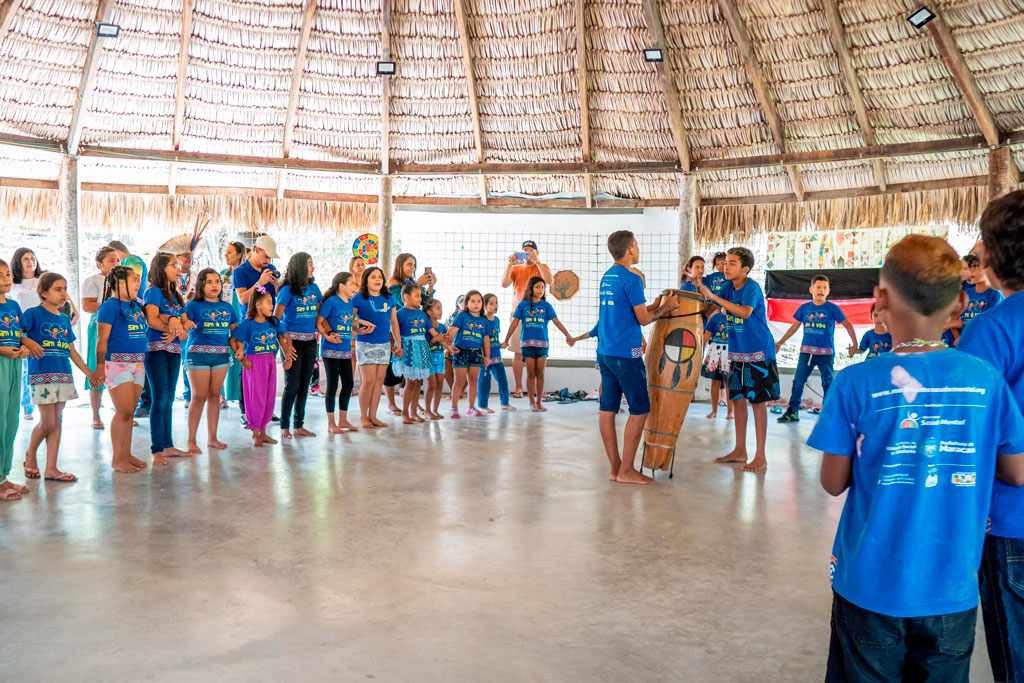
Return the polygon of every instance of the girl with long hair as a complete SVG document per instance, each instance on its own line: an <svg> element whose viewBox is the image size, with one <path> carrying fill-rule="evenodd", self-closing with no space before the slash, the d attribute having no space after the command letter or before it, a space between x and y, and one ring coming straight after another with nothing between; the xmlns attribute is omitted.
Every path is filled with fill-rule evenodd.
<svg viewBox="0 0 1024 683"><path fill-rule="evenodd" d="M364 428L385 427L389 426L377 418L377 411L382 390L382 386L390 360L390 348L389 339L400 340L394 302L384 287L385 281L381 268L373 267L365 271L359 293L353 299L356 315L359 320L369 323L373 326L371 332L355 332L359 337L356 344L356 352L362 384L360 394L361 424Z"/></svg>
<svg viewBox="0 0 1024 683"><path fill-rule="evenodd" d="M483 315L483 298L478 290L470 290L465 296L463 309L456 316L449 329L448 334L454 334L454 346L457 351L452 360L455 378L452 390L450 418L460 420L458 405L462 391L468 386L469 391L467 416L479 416L483 414L475 407L479 372L483 364L483 359L490 356L490 323Z"/></svg>
<svg viewBox="0 0 1024 683"><path fill-rule="evenodd" d="M304 428L305 409L307 397L317 357L316 323L317 313L323 296L313 277L314 267L312 258L306 252L298 252L290 258L285 273L284 284L279 291L274 315L286 325L296 356L295 360L285 372L285 385L281 403L281 437L287 439L292 439L292 414L294 409L294 432L297 437L312 437L317 435Z"/></svg>
<svg viewBox="0 0 1024 683"><path fill-rule="evenodd" d="M353 334L354 316L353 298L359 289L354 276L348 272L340 272L335 275L330 287L324 294L324 299L317 314L317 328L322 340L321 354L326 374L325 404L328 420L328 432L333 434L359 430L346 419L354 382L352 362L354 338ZM362 321L358 321L367 334L372 331L372 326ZM336 398L339 414L336 420L335 413ZM340 380L340 396L338 393Z"/></svg>
<svg viewBox="0 0 1024 683"><path fill-rule="evenodd" d="M8 479L13 465L14 442L19 424L18 415L22 382L22 360L28 357L33 344L22 333L23 313L18 302L8 296L14 279L6 262L0 260L0 421L0 496L0 500L17 500L30 492L27 487L13 483ZM41 347L35 346L35 353L41 353Z"/></svg>
<svg viewBox="0 0 1024 683"><path fill-rule="evenodd" d="M44 272L32 248L22 247L15 250L10 265L13 283L10 294L18 303L23 312L40 304L37 288L39 276ZM22 368L23 375L22 379L21 404L23 420L33 420L33 407L28 379L28 363L23 363Z"/></svg>
<svg viewBox="0 0 1024 683"><path fill-rule="evenodd" d="M546 284L540 276L534 276L529 280L523 299L517 306L513 315L513 320L501 348L507 347L509 338L522 326L521 338L522 354L527 370L527 388L532 412L547 412L542 404L545 367L549 348L548 325L551 321L564 334L567 344L572 337L558 319L553 307L546 300Z"/></svg>
<svg viewBox="0 0 1024 683"><path fill-rule="evenodd" d="M97 313L104 296L107 278L112 269L120 264L120 257L112 246L103 246L96 253L94 259L99 272L87 278L81 285L81 310L91 315L87 330L86 363L94 372L97 368L97 353L96 349L98 324ZM92 386L87 380L86 385L89 395L92 412L92 428L96 430L105 429L100 414L103 386Z"/></svg>

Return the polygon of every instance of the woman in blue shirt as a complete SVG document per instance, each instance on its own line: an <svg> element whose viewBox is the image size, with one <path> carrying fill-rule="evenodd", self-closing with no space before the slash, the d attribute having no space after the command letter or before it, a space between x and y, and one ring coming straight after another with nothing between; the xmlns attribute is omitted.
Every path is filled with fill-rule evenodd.
<svg viewBox="0 0 1024 683"><path fill-rule="evenodd" d="M377 411L387 369L390 363L391 352L389 340L393 337L396 342L400 340L394 301L384 288L385 280L381 268L371 267L364 272L359 294L352 299L357 319L371 325L373 329L368 332L354 331L359 337L356 343L356 352L361 381L359 396L361 413L361 424L364 428L387 427L387 423L377 420Z"/></svg>
<svg viewBox="0 0 1024 683"><path fill-rule="evenodd" d="M291 439L292 413L294 407L295 436L317 436L304 428L305 405L317 357L316 321L322 295L313 278L314 264L308 253L298 252L289 259L284 278L284 285L279 292L274 315L284 322L292 341L292 345L297 355L296 359L285 373L285 384L281 404L281 437Z"/></svg>

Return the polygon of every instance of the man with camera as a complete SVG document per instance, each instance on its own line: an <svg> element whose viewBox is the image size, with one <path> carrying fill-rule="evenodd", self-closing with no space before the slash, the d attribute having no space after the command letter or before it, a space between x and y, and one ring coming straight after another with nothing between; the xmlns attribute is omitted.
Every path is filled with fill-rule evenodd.
<svg viewBox="0 0 1024 683"><path fill-rule="evenodd" d="M508 265L503 276L501 284L503 288L513 287L514 299L511 303L511 311L515 310L516 306L524 297L526 288L531 278L536 276L541 277L548 286L552 284L553 278L550 267L539 260L537 244L534 240L525 240L522 244L522 251L511 254L508 258ZM509 342L508 349L514 353L513 366L513 374L515 381L515 389L511 396L518 398L523 398L522 378L525 365L523 360L520 337L516 334Z"/></svg>
<svg viewBox="0 0 1024 683"><path fill-rule="evenodd" d="M272 296L276 297L276 293L280 285L280 273L271 266L271 259L278 258L275 241L267 235L262 235L255 240L252 250L247 259L232 271L232 284L242 306L248 306L250 295L253 287L262 286L268 289Z"/></svg>

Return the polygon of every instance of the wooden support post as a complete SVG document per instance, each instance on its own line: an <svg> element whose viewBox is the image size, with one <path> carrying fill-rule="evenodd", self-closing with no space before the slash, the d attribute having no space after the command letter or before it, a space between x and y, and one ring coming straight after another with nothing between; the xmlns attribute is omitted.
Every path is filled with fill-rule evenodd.
<svg viewBox="0 0 1024 683"><path fill-rule="evenodd" d="M989 154L988 197L989 201L997 199L1016 189L1016 182L1013 178L1011 167L1017 171L1009 145L993 148Z"/></svg>
<svg viewBox="0 0 1024 683"><path fill-rule="evenodd" d="M62 229L64 264L62 270L67 282L67 290L70 297L77 300L80 293L79 259L80 251L79 216L79 185L77 159L66 155L62 161L58 183L61 202ZM76 336L80 336L76 330Z"/></svg>
<svg viewBox="0 0 1024 683"><path fill-rule="evenodd" d="M686 261L693 255L695 247L695 231L697 219L697 210L699 203L697 188L697 176L692 173L681 174L680 189L679 218L679 228L678 247L680 282L685 278L685 269Z"/></svg>
<svg viewBox="0 0 1024 683"><path fill-rule="evenodd" d="M379 258L380 266L385 274L385 279L389 278L392 268L392 256L393 246L392 227L393 213L392 190L392 176L383 176L381 180L378 202L378 234L380 254Z"/></svg>
<svg viewBox="0 0 1024 683"><path fill-rule="evenodd" d="M481 206L487 206L488 202L488 193L486 177L485 175L481 175L479 180L480 184L481 200Z"/></svg>

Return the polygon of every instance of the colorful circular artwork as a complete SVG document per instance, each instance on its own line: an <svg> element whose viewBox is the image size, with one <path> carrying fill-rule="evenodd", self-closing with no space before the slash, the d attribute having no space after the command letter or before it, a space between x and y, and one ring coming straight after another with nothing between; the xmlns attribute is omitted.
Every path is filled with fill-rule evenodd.
<svg viewBox="0 0 1024 683"><path fill-rule="evenodd" d="M367 233L357 237L353 244L353 255L362 259L369 265L373 265L378 262L379 252L379 240L376 235Z"/></svg>

